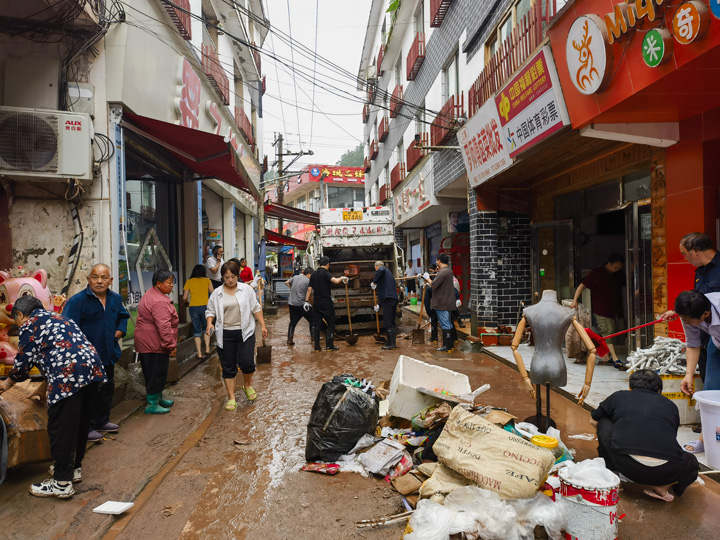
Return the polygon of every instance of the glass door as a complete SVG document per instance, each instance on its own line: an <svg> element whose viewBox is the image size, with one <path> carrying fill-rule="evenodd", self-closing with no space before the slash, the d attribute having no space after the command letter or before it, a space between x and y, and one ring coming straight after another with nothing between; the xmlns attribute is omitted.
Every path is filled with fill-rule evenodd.
<svg viewBox="0 0 720 540"><path fill-rule="evenodd" d="M626 260L627 298L627 308L629 327L635 327L650 322L654 319L652 288L652 240L651 205L643 200L642 203L634 202L626 206L625 210L626 226ZM654 330L651 326L627 333L628 352L648 347L654 342Z"/></svg>
<svg viewBox="0 0 720 540"><path fill-rule="evenodd" d="M549 289L557 291L558 299L572 299L575 290L574 269L574 249L573 226L572 219L549 222L532 225L532 267L534 303L539 300L543 291Z"/></svg>

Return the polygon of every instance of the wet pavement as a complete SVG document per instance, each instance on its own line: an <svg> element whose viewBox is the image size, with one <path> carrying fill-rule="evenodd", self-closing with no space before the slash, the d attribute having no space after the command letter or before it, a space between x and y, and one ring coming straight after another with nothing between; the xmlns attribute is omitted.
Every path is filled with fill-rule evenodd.
<svg viewBox="0 0 720 540"><path fill-rule="evenodd" d="M377 382L390 378L400 353L467 374L473 388L488 382L492 387L476 401L507 409L521 419L535 413L535 403L524 391L518 373L499 361L481 353L435 353L436 345L413 346L410 340L399 340L397 351L381 351L371 335L363 335L353 348L339 341L340 351L313 353L305 321L299 324L294 348L286 345L287 308L281 308L279 314L268 319L273 363L259 366L254 383L259 396L254 404L247 403L240 389L237 411L225 411L217 357L200 366L167 391L177 400L170 415L150 416L138 411L122 423L120 434L90 448L83 465L83 483L76 485L77 495L69 501L35 498L26 493L28 484L46 478L47 463L30 466L14 472L5 485L0 486L0 518L4 539L103 539L287 539L402 538L403 522L375 530L355 528L356 521L380 517L404 511L400 497L382 480L344 472L332 477L302 471L307 420L313 403L322 384L337 374L348 373ZM647 498L637 486L624 484L620 499L620 514L627 514L620 525L621 539L664 538L685 535L698 539L715 538L720 527L720 485L707 479L704 486L695 485L671 504ZM551 395L551 412L564 436L592 432L589 413L558 394ZM119 518L94 514L91 509L108 500L134 501L136 506ZM567 445L576 450L576 459L596 457L596 442L564 438Z"/></svg>

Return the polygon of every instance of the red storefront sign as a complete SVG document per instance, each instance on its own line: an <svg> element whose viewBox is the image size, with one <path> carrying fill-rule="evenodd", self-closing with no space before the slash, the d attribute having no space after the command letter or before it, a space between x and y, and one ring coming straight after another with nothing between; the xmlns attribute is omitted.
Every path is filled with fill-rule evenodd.
<svg viewBox="0 0 720 540"><path fill-rule="evenodd" d="M514 157L561 128L568 122L563 119L565 115L562 100L555 91L553 86L554 66L549 58L549 49L545 48L531 58L515 77L496 95L495 100L505 140L509 146L508 150L510 157Z"/></svg>
<svg viewBox="0 0 720 540"><path fill-rule="evenodd" d="M322 165L310 165L307 170L308 176L308 181L313 182L319 182L322 175L326 175L324 182L342 182L359 183L364 184L365 174L363 167L346 167ZM303 175L307 174L304 171Z"/></svg>
<svg viewBox="0 0 720 540"><path fill-rule="evenodd" d="M179 88L180 98L177 103L177 111L179 118L178 124L182 126L199 129L199 122L201 91L201 82L199 77L195 72L187 59L182 58L179 68L178 84Z"/></svg>
<svg viewBox="0 0 720 540"><path fill-rule="evenodd" d="M548 34L573 128L579 128L591 123L611 123L676 122L717 106L717 82L720 78L720 11L706 0L690 0L672 4L656 0L633 0L627 3L610 0L578 0L550 27ZM672 51L658 39L651 41L642 39L648 32L659 29L672 35ZM668 55L668 60L657 58L663 53ZM658 49L649 50L648 45Z"/></svg>

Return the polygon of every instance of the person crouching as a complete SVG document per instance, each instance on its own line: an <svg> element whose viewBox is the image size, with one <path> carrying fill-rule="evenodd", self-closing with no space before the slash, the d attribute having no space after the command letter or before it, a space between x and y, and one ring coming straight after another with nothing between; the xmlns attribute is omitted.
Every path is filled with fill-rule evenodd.
<svg viewBox="0 0 720 540"><path fill-rule="evenodd" d="M88 438L89 427L94 410L94 400L98 384L107 381L101 360L96 350L81 331L75 322L59 314L46 311L40 300L32 296L21 296L13 305L11 315L20 329L19 350L7 379L0 384L0 391L8 390L17 382L26 380L32 367L36 366L44 376L47 384L48 432L54 465L51 469L52 477L30 486L29 491L32 496L43 497L71 498L75 492L72 483L82 481L81 467Z"/></svg>

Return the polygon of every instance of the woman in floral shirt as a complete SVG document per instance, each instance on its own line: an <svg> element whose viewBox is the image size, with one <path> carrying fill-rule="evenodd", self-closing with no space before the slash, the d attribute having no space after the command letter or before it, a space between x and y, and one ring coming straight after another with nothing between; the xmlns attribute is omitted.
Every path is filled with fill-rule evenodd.
<svg viewBox="0 0 720 540"><path fill-rule="evenodd" d="M75 492L71 483L81 481L81 465L84 455L92 412L93 397L97 385L106 380L101 361L95 349L73 321L58 314L46 311L39 299L31 296L22 296L14 303L11 315L20 328L19 350L8 378L0 384L0 391L9 389L15 383L27 379L31 368L36 365L47 381L48 431L52 456L55 462L53 476L38 484L32 484L29 489L30 494L41 497L70 498Z"/></svg>

